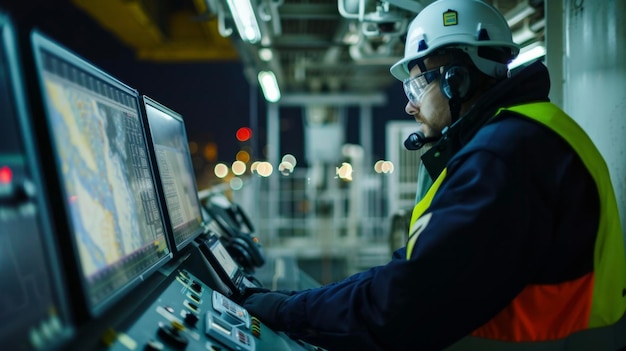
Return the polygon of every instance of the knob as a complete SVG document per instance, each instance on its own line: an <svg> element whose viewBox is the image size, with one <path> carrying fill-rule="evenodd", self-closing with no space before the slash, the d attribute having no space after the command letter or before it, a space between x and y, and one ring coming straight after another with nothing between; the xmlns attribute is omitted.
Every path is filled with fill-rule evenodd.
<svg viewBox="0 0 626 351"><path fill-rule="evenodd" d="M163 344L163 343L160 342L155 340L149 340L144 347L144 351L163 351L165 348Z"/></svg>
<svg viewBox="0 0 626 351"><path fill-rule="evenodd" d="M175 348L180 350L185 349L188 343L188 339L184 335L180 333L180 330L184 329L180 323L176 323L179 325L160 325L157 333L166 343Z"/></svg>

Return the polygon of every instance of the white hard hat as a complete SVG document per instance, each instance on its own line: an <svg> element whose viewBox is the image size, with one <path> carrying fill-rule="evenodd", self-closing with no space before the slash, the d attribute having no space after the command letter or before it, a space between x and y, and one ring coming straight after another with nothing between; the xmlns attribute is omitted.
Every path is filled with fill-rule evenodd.
<svg viewBox="0 0 626 351"><path fill-rule="evenodd" d="M422 59L442 48L459 48L467 53L476 67L482 72L493 77L505 77L508 71L507 63L493 58L485 57L481 53L487 48L496 48L505 50L504 61L510 60L516 57L519 52L519 45L513 42L511 31L503 15L491 5L480 0L439 0L425 7L410 24L406 38L404 58L392 66L390 71L393 76L400 80L404 80L409 77L408 63L416 59Z"/></svg>

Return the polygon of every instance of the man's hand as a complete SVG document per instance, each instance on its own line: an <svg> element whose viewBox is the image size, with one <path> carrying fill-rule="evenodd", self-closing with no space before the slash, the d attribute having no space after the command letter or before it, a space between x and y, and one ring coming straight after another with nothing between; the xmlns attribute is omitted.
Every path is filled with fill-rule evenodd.
<svg viewBox="0 0 626 351"><path fill-rule="evenodd" d="M245 287L243 292L240 297L238 297L235 301L239 303L239 304L243 304L244 301L252 295L254 294L271 292L271 290L266 288L260 287Z"/></svg>
<svg viewBox="0 0 626 351"><path fill-rule="evenodd" d="M279 310L283 303L290 298L291 294L285 294L285 291L277 292L269 291L271 292L258 292L250 294L244 301L242 305L251 315L257 317L267 326L274 330L285 330L284 320L281 317Z"/></svg>

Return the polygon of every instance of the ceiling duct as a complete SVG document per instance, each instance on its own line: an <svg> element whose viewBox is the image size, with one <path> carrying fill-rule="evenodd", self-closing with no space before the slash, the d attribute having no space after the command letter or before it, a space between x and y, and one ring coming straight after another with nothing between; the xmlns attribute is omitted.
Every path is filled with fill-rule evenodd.
<svg viewBox="0 0 626 351"><path fill-rule="evenodd" d="M403 35L406 31L408 21L408 17L406 13L396 9L392 9L389 2L374 0L338 0L338 10L343 18L357 20L361 25L362 31L365 36L396 35Z"/></svg>

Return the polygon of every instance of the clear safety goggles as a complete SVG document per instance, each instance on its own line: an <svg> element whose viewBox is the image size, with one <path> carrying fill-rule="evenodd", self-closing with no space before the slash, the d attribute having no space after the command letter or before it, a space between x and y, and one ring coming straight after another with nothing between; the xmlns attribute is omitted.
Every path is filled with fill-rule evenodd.
<svg viewBox="0 0 626 351"><path fill-rule="evenodd" d="M443 72L445 66L440 66L440 67L424 72L414 77L410 77L403 81L403 85L405 93L409 101L414 105L419 104L428 85L438 78Z"/></svg>

